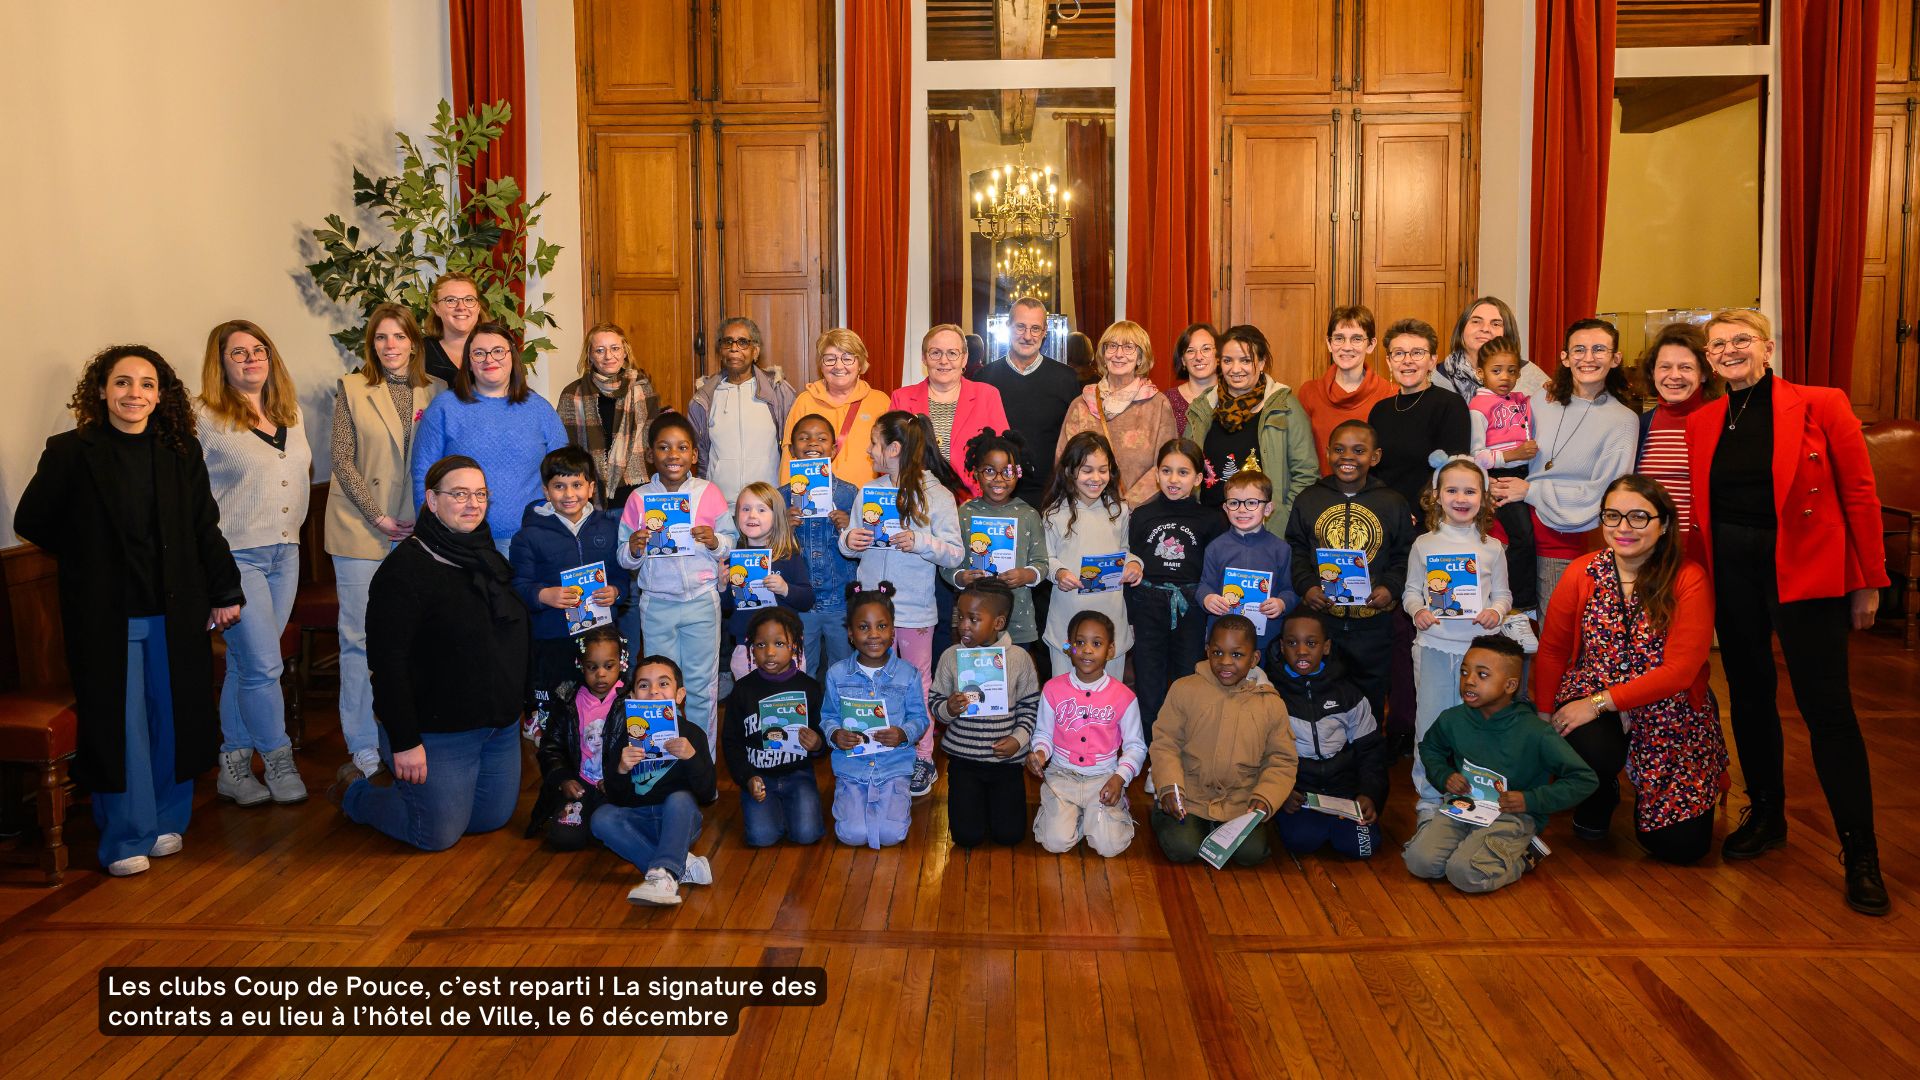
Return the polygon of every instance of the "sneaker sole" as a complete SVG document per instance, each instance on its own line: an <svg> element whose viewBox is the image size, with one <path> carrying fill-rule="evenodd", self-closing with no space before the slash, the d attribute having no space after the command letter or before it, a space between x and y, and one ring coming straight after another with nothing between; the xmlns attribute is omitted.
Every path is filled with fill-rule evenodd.
<svg viewBox="0 0 1920 1080"><path fill-rule="evenodd" d="M217 798L232 802L241 807L249 807L258 806L273 801L270 794L251 800L245 800L235 795L225 792L217 792Z"/></svg>
<svg viewBox="0 0 1920 1080"><path fill-rule="evenodd" d="M670 900L657 900L633 896L628 896L628 902L636 906L645 907L666 907L677 906L682 902L681 898L676 897Z"/></svg>
<svg viewBox="0 0 1920 1080"><path fill-rule="evenodd" d="M1770 851L1785 847L1787 839L1781 838L1769 842L1756 851L1728 851L1723 845L1722 858L1726 861L1746 861L1758 858Z"/></svg>
<svg viewBox="0 0 1920 1080"><path fill-rule="evenodd" d="M310 797L310 793L303 793L297 797L284 799L270 796L271 801L279 805L295 805L306 802Z"/></svg>

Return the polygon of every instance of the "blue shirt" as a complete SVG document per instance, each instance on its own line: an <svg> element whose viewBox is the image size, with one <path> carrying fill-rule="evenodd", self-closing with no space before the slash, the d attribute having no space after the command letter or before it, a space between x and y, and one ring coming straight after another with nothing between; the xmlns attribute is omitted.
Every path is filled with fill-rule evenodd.
<svg viewBox="0 0 1920 1080"><path fill-rule="evenodd" d="M566 433L554 408L540 395L531 393L517 405L507 399L479 396L472 402L461 402L455 394L437 394L423 414L415 434L411 470L416 504L424 508L425 476L432 465L448 455L465 455L474 459L483 471L490 496L486 520L494 540L509 540L519 531L524 511L530 504L544 500L539 465L547 452L568 445Z"/></svg>
<svg viewBox="0 0 1920 1080"><path fill-rule="evenodd" d="M1205 552L1199 586L1196 593L1196 604L1203 604L1207 597L1221 592L1225 570L1231 568L1257 572L1270 571L1273 575L1270 595L1283 598L1286 612L1294 611L1300 600L1293 587L1291 570L1292 550L1286 541L1263 528L1245 534L1230 528L1209 543ZM1284 616L1269 620L1257 644L1262 651L1277 636ZM1218 618L1209 612L1206 627L1208 633Z"/></svg>
<svg viewBox="0 0 1920 1080"><path fill-rule="evenodd" d="M916 760L915 745L928 728L929 720L922 680L917 668L891 653L884 667L875 672L863 666L858 653L831 666L826 673L820 729L830 744L841 727L842 699L883 701L889 725L904 730L906 737L901 745L858 757L836 747L831 754L831 768L836 776L870 784L909 776Z"/></svg>

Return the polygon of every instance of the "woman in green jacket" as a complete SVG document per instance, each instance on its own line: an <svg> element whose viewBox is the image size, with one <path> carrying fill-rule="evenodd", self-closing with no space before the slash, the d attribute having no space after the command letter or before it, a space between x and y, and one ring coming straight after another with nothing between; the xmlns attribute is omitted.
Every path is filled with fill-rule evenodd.
<svg viewBox="0 0 1920 1080"><path fill-rule="evenodd" d="M1291 388L1268 376L1271 352L1262 332L1249 324L1230 327L1219 339L1219 373L1214 386L1196 398L1189 407L1186 436L1202 447L1206 461L1202 502L1217 507L1224 501L1224 481L1243 468L1257 468L1273 481L1274 505L1266 524L1269 531L1282 537L1295 496L1318 479L1318 460L1309 419Z"/></svg>

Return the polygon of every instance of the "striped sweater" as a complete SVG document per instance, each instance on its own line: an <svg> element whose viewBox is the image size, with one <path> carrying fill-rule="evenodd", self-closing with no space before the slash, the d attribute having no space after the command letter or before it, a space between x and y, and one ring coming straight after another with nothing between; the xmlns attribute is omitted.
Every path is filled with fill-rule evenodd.
<svg viewBox="0 0 1920 1080"><path fill-rule="evenodd" d="M1023 763L1024 755L1002 758L993 753L994 742L1012 735L1024 750L1030 741L1039 708L1041 685L1029 653L1004 632L992 645L1005 649L1009 713L990 716L955 716L947 710L947 699L957 690L957 645L944 651L937 665L928 698L928 712L946 724L940 743L949 755L977 762L994 763Z"/></svg>

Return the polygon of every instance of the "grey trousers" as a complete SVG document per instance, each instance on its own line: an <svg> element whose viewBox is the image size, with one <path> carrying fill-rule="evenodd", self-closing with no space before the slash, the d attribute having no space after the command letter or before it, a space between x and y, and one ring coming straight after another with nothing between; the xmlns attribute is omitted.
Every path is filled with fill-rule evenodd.
<svg viewBox="0 0 1920 1080"><path fill-rule="evenodd" d="M1530 815L1503 814L1492 823L1480 828L1438 813L1424 822L1404 849L1403 858L1411 874L1426 879L1446 878L1456 887L1467 893L1488 893L1517 881L1527 868L1524 857L1537 828Z"/></svg>

